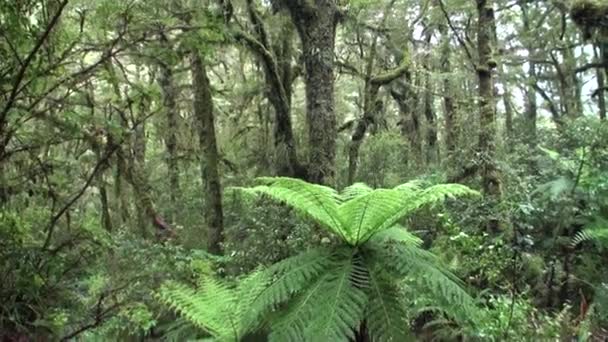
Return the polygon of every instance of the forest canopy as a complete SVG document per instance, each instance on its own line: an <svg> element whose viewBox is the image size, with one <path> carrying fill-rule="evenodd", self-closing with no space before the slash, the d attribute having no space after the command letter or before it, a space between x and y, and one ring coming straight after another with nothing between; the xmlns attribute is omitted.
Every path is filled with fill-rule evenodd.
<svg viewBox="0 0 608 342"><path fill-rule="evenodd" d="M217 341L541 341L560 340L601 341L608 339L608 130L606 121L608 86L608 4L600 0L66 0L0 0L0 341L184 341L206 339Z"/></svg>

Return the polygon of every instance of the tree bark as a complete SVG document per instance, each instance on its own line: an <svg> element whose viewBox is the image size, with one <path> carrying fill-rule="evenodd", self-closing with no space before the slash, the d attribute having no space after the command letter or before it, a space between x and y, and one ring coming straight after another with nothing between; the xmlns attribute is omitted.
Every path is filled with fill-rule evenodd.
<svg viewBox="0 0 608 342"><path fill-rule="evenodd" d="M287 8L296 27L301 39L305 69L304 79L306 87L306 106L309 144L308 171L309 180L316 183L325 184L333 184L335 180L335 165L337 130L337 123L334 105L334 52L336 28L339 17L339 12L335 0L284 0L279 3Z"/></svg>
<svg viewBox="0 0 608 342"><path fill-rule="evenodd" d="M597 68L596 71L597 87L597 91L593 95L597 96L599 117L602 121L606 119L606 99L605 95L606 91L605 86L605 76L604 69L600 68ZM598 52L598 48L601 52L601 47L594 47L594 55L596 59L602 58Z"/></svg>
<svg viewBox="0 0 608 342"><path fill-rule="evenodd" d="M480 162L480 168L482 179L482 187L485 194L492 197L499 198L502 193L498 170L495 161L495 156L496 144L495 140L496 134L496 122L495 117L496 111L494 95L494 77L493 73L497 63L492 59L491 32L494 22L493 0L477 0L477 10L478 14L477 35L478 62L477 69L479 100L479 117L480 123L479 146L481 159Z"/></svg>
<svg viewBox="0 0 608 342"><path fill-rule="evenodd" d="M453 96L453 89L450 79L451 67L450 58L451 54L450 39L447 28L447 25L441 25L439 29L442 35L441 58L440 56L441 71L443 75L443 99L445 122L445 141L448 158L452 157L456 149L456 145L458 137L456 129L456 109Z"/></svg>
<svg viewBox="0 0 608 342"><path fill-rule="evenodd" d="M421 159L422 146L420 136L420 118L417 110L418 96L413 86L413 78L412 73L408 71L405 74L406 82L395 82L398 83L391 88L391 97L396 101L399 108L401 119L400 118L401 134L408 140L410 149L409 153L408 162L412 162L417 164Z"/></svg>
<svg viewBox="0 0 608 342"><path fill-rule="evenodd" d="M169 217L171 222L174 223L176 219L178 198L180 192L179 171L179 164L177 147L178 127L178 116L179 114L176 102L177 94L172 68L170 62L164 61L159 64L160 74L158 80L161 90L163 107L165 114L166 126L165 137L164 137L167 154L166 158L167 172L169 183L170 212ZM169 41L164 32L160 32L159 38L161 46L163 46L167 53L173 53Z"/></svg>
<svg viewBox="0 0 608 342"><path fill-rule="evenodd" d="M249 47L259 58L264 68L265 79L267 87L266 95L275 112L274 141L275 171L277 175L282 176L306 178L306 173L298 160L297 151L291 121L291 101L293 74L291 65L292 49L292 27L286 23L282 26L278 43L273 46L269 39L269 35L260 16L255 9L252 0L247 0L247 7L250 20L254 27L255 37L243 32L236 32L236 38L245 42Z"/></svg>
<svg viewBox="0 0 608 342"><path fill-rule="evenodd" d="M219 158L215 128L213 102L210 84L202 57L196 51L191 53L191 68L193 83L194 100L193 105L194 113L199 135L199 140L203 155L201 163L201 171L202 181L204 186L203 191L205 198L205 206L204 215L207 231L207 251L214 254L222 254L223 230L223 216L221 183L219 171Z"/></svg>
<svg viewBox="0 0 608 342"><path fill-rule="evenodd" d="M432 33L431 27L427 27L425 34L425 41L427 52L424 58L423 66L424 72L424 114L426 121L426 164L429 165L439 162L439 150L437 134L437 119L434 107L433 94L433 86L431 78L431 73L432 69L431 62L431 52L430 54Z"/></svg>
<svg viewBox="0 0 608 342"><path fill-rule="evenodd" d="M524 90L525 101L524 106L524 129L526 138L530 147L536 147L536 126L538 105L537 104L537 93L536 89L537 85L537 65L531 58L528 62L527 83ZM527 4L521 5L522 22L524 31L529 32L533 29L530 24L530 18ZM528 42L526 47L528 55L534 57L536 54L536 49Z"/></svg>

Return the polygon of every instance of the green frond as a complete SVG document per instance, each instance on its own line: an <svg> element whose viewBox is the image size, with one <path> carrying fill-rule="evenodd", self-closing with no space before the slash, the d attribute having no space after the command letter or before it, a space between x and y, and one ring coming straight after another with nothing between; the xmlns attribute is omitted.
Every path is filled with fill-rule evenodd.
<svg viewBox="0 0 608 342"><path fill-rule="evenodd" d="M392 227L378 233L373 236L370 241L374 241L380 243L384 242L391 241L417 246L421 245L423 241L417 236L409 232L406 227L397 224Z"/></svg>
<svg viewBox="0 0 608 342"><path fill-rule="evenodd" d="M284 260L274 265L263 271L269 279L262 290L252 299L251 304L250 311L254 313L259 312L266 312L287 301L295 295L307 287L331 266L331 255L327 250L321 249L316 249Z"/></svg>
<svg viewBox="0 0 608 342"><path fill-rule="evenodd" d="M403 301L403 295L399 289L392 280L382 276L381 272L370 272L368 294L369 301L366 310L367 325L372 341L392 342L411 341L415 341L414 337L410 335L407 317L406 305Z"/></svg>
<svg viewBox="0 0 608 342"><path fill-rule="evenodd" d="M234 291L230 289L225 285L214 279L210 278L205 281L203 289L195 290L185 285L173 282L169 282L163 285L158 294L159 299L164 303L179 313L193 324L207 332L220 341L226 341L235 340L241 337L240 331L238 314L234 309L235 298Z"/></svg>
<svg viewBox="0 0 608 342"><path fill-rule="evenodd" d="M340 205L339 212L346 227L346 239L351 244L356 245L366 241L375 234L394 226L398 221L425 206L440 202L447 198L466 196L479 195L479 193L463 185L457 184L445 184L435 185L422 190L416 190L418 185L412 184L407 186L403 185L394 189L377 189L365 195L358 197Z"/></svg>
<svg viewBox="0 0 608 342"><path fill-rule="evenodd" d="M384 243L369 243L370 247L375 251L375 258L379 264L384 260L392 260L385 269L395 277L404 279L411 285L430 296L435 306L441 307L446 312L458 319L474 321L481 313L476 307L474 299L464 290L464 284L452 273L444 267L435 255L414 245L390 242Z"/></svg>
<svg viewBox="0 0 608 342"><path fill-rule="evenodd" d="M399 185L394 187L393 190L398 190L404 192L417 192L423 189L425 182L421 180L411 180L411 181Z"/></svg>
<svg viewBox="0 0 608 342"><path fill-rule="evenodd" d="M345 188L341 191L340 196L341 200L345 202L360 196L365 195L373 191L373 188L364 183L355 183Z"/></svg>
<svg viewBox="0 0 608 342"><path fill-rule="evenodd" d="M572 240L572 245L577 245L583 242L588 241L592 241L597 243L601 247L608 247L608 222L605 220L598 220L583 230L578 233Z"/></svg>
<svg viewBox="0 0 608 342"><path fill-rule="evenodd" d="M438 184L409 195L406 198L401 209L393 212L391 216L379 227L377 228L375 232L379 232L393 226L401 219L409 215L423 207L435 204L443 201L447 198L452 198L468 196L480 196L479 192L478 192L460 184Z"/></svg>
<svg viewBox="0 0 608 342"><path fill-rule="evenodd" d="M257 179L264 185L260 185L250 188L233 188L247 193L262 194L278 201L283 202L303 214L309 217L326 229L340 236L344 236L343 225L339 218L338 209L339 195L334 189L320 185L308 183L302 180L282 177L272 178L269 177Z"/></svg>
<svg viewBox="0 0 608 342"><path fill-rule="evenodd" d="M272 330L269 341L347 341L354 337L354 330L363 318L364 309L367 301L367 296L364 290L355 285L360 279L362 272L352 256L348 258L334 258L334 266L330 269L311 286L306 291L302 292L281 316L272 325Z"/></svg>
<svg viewBox="0 0 608 342"><path fill-rule="evenodd" d="M339 208L339 212L346 227L346 233L347 242L353 245L357 244L378 231L385 222L393 217L395 213L400 211L408 202L409 198L405 197L403 193L399 191L388 189L378 189L344 203Z"/></svg>

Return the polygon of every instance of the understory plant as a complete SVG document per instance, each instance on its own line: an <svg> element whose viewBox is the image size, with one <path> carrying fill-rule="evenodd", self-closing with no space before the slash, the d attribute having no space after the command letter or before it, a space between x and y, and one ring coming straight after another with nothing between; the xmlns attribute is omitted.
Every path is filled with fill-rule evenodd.
<svg viewBox="0 0 608 342"><path fill-rule="evenodd" d="M446 197L477 196L477 192L458 184L442 184L425 187L419 182L414 181L389 189L374 189L360 183L348 187L340 192L328 187L288 178L261 178L257 186L232 190L255 196L264 196L289 206L331 234L332 238L316 247L256 271L237 282L236 286L212 276L203 276L197 289L176 283L167 283L159 293L159 298L219 341L237 341L254 332L267 332L269 341L341 341L356 340L367 334L373 341L406 341L411 339L408 310L417 297L424 297L427 309L441 312L458 324L474 322L478 313L472 297L464 290L460 281L441 264L433 254L421 248L421 240L399 223L420 208L442 202Z"/></svg>

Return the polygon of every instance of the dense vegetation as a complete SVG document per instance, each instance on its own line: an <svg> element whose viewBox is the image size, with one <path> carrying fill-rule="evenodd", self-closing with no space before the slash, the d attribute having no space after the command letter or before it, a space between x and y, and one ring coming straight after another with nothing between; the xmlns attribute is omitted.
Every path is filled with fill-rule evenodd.
<svg viewBox="0 0 608 342"><path fill-rule="evenodd" d="M299 341L503 341L608 340L608 126L606 119L608 60L608 6L603 0L147 0L0 0L0 341L136 340Z"/></svg>

